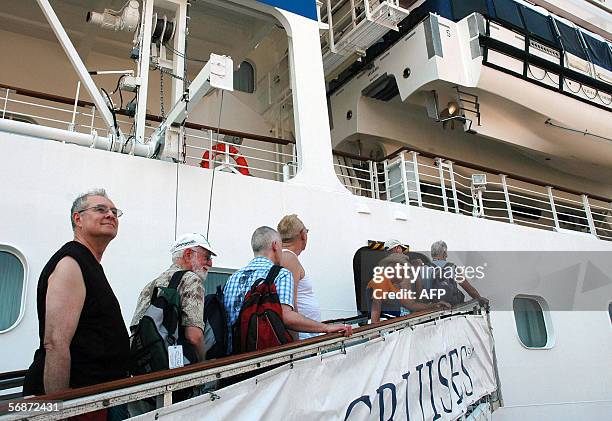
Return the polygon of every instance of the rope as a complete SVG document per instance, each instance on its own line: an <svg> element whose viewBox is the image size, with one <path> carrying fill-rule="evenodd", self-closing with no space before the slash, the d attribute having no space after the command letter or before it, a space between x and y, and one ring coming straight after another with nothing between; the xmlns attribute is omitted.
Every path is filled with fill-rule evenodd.
<svg viewBox="0 0 612 421"><path fill-rule="evenodd" d="M215 160L211 153L211 163L210 168L212 169L212 173L210 189L209 198L209 204L207 221L206 236L208 239L210 228L211 213L212 207L213 189L216 170L215 172ZM216 134L217 132L217 137L215 141L215 145L213 147L218 144L218 140L220 132L221 121L223 102L224 96L224 92L225 91L221 90L221 98L219 110L219 115L217 129Z"/></svg>

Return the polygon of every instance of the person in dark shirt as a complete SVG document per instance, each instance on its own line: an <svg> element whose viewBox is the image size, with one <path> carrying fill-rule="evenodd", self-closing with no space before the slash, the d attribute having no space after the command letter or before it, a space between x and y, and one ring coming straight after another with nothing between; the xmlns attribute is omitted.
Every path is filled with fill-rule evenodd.
<svg viewBox="0 0 612 421"><path fill-rule="evenodd" d="M67 243L54 254L42 270L37 287L37 306L40 344L34 355L34 360L27 372L23 386L24 396L48 394L71 388L82 387L127 377L129 360L129 336L122 317L119 303L105 275L100 262L108 245L117 235L119 218L122 213L107 196L105 190L99 189L79 196L73 203L71 210L71 221L74 233L74 240Z"/></svg>

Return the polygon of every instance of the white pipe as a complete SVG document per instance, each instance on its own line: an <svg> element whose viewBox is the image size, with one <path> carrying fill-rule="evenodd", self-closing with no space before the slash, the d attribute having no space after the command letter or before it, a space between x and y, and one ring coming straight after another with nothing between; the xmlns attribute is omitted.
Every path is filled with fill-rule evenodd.
<svg viewBox="0 0 612 421"><path fill-rule="evenodd" d="M86 134L75 132L33 124L4 119L0 119L0 131L41 138L51 140L70 143L103 150L110 150L111 146L111 140L106 137L101 137L96 134ZM125 149L124 153L133 152L134 155L146 157L150 157L154 153L150 149L149 145L141 144L136 142L135 147L128 145ZM120 142L112 142L113 151L119 152L122 147Z"/></svg>
<svg viewBox="0 0 612 421"><path fill-rule="evenodd" d="M93 100L108 128L114 127L114 121L111 112L107 106L98 89L79 56L76 50L58 18L48 0L37 0L39 5L57 38L82 82ZM119 129L120 137L121 133Z"/></svg>

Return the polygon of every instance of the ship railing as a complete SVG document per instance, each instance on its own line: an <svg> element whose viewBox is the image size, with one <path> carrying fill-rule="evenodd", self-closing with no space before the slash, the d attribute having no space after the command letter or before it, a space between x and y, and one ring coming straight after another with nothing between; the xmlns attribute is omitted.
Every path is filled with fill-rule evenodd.
<svg viewBox="0 0 612 421"><path fill-rule="evenodd" d="M501 173L493 169L421 151L401 149L381 160L375 161L351 155L351 160L346 166L354 165L355 170L351 174L351 168L342 167L343 173L338 177L353 194L474 217L494 220L536 228L594 236L604 240L612 240L612 200L601 196L587 194L531 179L518 175Z"/></svg>
<svg viewBox="0 0 612 421"><path fill-rule="evenodd" d="M295 141L222 128L188 122L185 124L184 143L176 160L187 165L206 167L264 178L283 181L293 177L297 170L297 160L295 148ZM63 97L0 84L0 118L15 120L75 132L105 136L110 134L94 104L78 98L79 92L78 83L75 98ZM127 139L133 138L134 130L133 120L127 116L125 110L118 110L116 114L117 124ZM159 116L148 114L145 128L145 143L163 119ZM245 159L236 161L239 156ZM238 154L231 153L236 149ZM128 144L126 151L130 149Z"/></svg>
<svg viewBox="0 0 612 421"><path fill-rule="evenodd" d="M107 383L40 396L11 400L15 403L42 402L61 402L57 412L49 412L41 416L47 419L61 419L152 397L156 398L157 408L173 405L172 392L190 387L208 385L214 382L249 373L255 375L262 369L288 363L315 356L322 356L327 353L342 351L350 347L369 342L378 342L387 334L453 316L473 314L484 314L490 324L488 309L482 307L474 300L446 310L416 312L412 314L354 328L352 337L345 337L340 334L328 334L267 349L194 364L171 370L162 371ZM24 419L24 414L12 413L5 415L9 405L0 401L0 416L7 420ZM500 404L497 391L487 397L490 402ZM354 323L353 319L338 319L339 323ZM214 400L214 390L208 392ZM495 359L495 347L493 353Z"/></svg>

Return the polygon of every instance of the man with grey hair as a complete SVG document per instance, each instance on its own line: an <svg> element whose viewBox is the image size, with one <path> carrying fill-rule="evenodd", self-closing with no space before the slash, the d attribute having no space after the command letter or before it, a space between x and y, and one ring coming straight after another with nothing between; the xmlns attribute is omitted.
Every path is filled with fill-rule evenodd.
<svg viewBox="0 0 612 421"><path fill-rule="evenodd" d="M232 352L232 327L238 318L245 296L257 279L265 278L274 265L280 265L282 254L282 242L280 234L275 230L267 226L262 226L255 230L251 239L251 246L255 257L243 268L235 272L228 280L224 289L224 304L227 312L228 322L228 353ZM340 332L349 337L352 333L352 326L342 325L327 325L303 316L294 310L294 281L292 273L287 268L282 268L276 277L274 281L282 310L282 319L285 327L296 332L325 333L333 333Z"/></svg>
<svg viewBox="0 0 612 421"><path fill-rule="evenodd" d="M471 285L466 277L464 275L459 283L455 276L456 266L452 263L448 261L448 249L447 244L441 240L434 242L431 246L432 268L439 268L441 269L450 268L453 280L451 280L461 286L472 298L477 300L482 304L488 304L488 300L480 295L476 288ZM433 278L432 273L427 273L432 271L425 271L427 276L424 277L423 283L424 289L432 289Z"/></svg>
<svg viewBox="0 0 612 421"><path fill-rule="evenodd" d="M53 255L43 269L39 279L37 291L37 304L40 344L25 378L23 390L24 395L43 395L67 389L87 386L127 377L129 357L129 336L122 317L119 303L106 277L100 262L107 247L117 234L121 212L108 197L102 188L78 196L71 208L71 223L75 238L63 246Z"/></svg>
<svg viewBox="0 0 612 421"><path fill-rule="evenodd" d="M179 237L174 243L170 250L172 255L172 265L155 279L147 284L143 289L138 299L134 316L130 324L130 329L134 331L151 304L151 299L156 288L164 288L168 286L172 277L176 272L185 271L177 288L180 299L180 322L179 339L186 342L183 347L183 351L187 359L192 362L199 362L205 360L204 332L205 328L203 318L205 291L203 283L212 264L212 258L216 255L206 237L198 233L188 233Z"/></svg>

